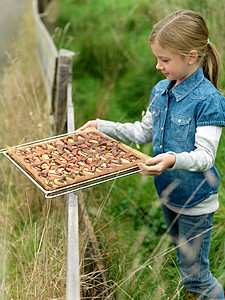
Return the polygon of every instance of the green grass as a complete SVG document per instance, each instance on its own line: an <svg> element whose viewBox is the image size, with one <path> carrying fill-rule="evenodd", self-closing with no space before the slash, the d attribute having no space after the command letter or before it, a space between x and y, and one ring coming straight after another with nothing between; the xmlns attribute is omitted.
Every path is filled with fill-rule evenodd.
<svg viewBox="0 0 225 300"><path fill-rule="evenodd" d="M148 37L155 22L174 10L182 8L196 10L205 17L210 31L210 39L218 48L221 53L221 64L223 70L224 62L225 32L223 28L224 16L224 1L215 5L215 1L172 0L168 1L148 1L144 0L136 1L81 1L57 0L59 14L57 20L57 29L54 35L56 46L68 48L76 53L73 71L73 84L76 126L78 127L90 119L103 118L123 122L140 120L142 111L146 108L151 89L162 77L155 69L155 63L148 44ZM171 244L164 235L165 231L165 225L154 188L153 179L133 175L111 183L102 185L85 192L88 209L94 223L99 242L104 255L106 267L109 271L110 278L114 281L117 299L168 299L180 298L181 280L176 265L176 261L174 251L170 249ZM217 165L221 175L220 198L221 207L215 214L215 224L210 255L212 272L221 279L221 283L225 284L224 260L223 221L225 198L224 165L223 161L225 144L225 137L223 132L217 158ZM141 146L141 150L148 154L152 153L151 146ZM158 270L155 272L157 258L152 257L153 253L159 255ZM221 91L225 89L225 82L222 76L220 82ZM149 260L153 265L152 269L144 264ZM160 239L162 242L157 253L153 251L160 243ZM163 248L164 244L168 247L168 252ZM137 242L139 247L135 248Z"/></svg>

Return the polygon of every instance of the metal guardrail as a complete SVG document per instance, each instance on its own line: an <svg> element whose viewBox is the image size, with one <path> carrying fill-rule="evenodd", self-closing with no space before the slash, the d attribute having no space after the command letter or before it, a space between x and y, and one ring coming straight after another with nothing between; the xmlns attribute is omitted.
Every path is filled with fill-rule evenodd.
<svg viewBox="0 0 225 300"><path fill-rule="evenodd" d="M79 265L79 225L78 202L78 193L74 192L67 195L67 279L66 292L66 296L68 300L80 300L80 288ZM72 100L72 87L71 83L68 83L67 88L67 131L71 132L75 130L74 117L74 108Z"/></svg>
<svg viewBox="0 0 225 300"><path fill-rule="evenodd" d="M57 62L59 54L53 41L50 35L42 21L39 12L39 0L33 0L33 5L35 24L35 29L37 45L38 57L40 62L44 85L46 90L49 113L51 113L53 108L54 91L56 70L57 66Z"/></svg>

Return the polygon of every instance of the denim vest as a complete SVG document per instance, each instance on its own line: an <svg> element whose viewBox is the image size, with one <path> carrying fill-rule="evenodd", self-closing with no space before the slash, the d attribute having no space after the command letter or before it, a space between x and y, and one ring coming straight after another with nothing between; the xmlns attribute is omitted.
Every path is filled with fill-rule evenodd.
<svg viewBox="0 0 225 300"><path fill-rule="evenodd" d="M223 96L213 85L210 81L205 78L201 66L197 71L178 85L171 89L173 83L166 79L161 81L153 88L149 104L149 109L153 117L153 146L154 156L163 153L171 151L177 153L195 151L195 139L196 127L201 126L216 125L225 126L225 100ZM220 177L214 165L211 169L205 172L192 172L181 170L166 170L160 175L154 177L155 184L157 192L160 198L164 198L170 204L176 207L193 207L207 198L212 194L218 193ZM213 181L215 184L211 185L207 175L215 176Z"/></svg>

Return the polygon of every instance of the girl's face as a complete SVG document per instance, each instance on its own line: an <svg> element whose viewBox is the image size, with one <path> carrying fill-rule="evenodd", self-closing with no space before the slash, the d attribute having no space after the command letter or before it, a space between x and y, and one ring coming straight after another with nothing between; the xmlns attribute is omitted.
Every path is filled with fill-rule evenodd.
<svg viewBox="0 0 225 300"><path fill-rule="evenodd" d="M150 45L152 49L153 53L157 59L157 62L156 69L161 71L162 73L168 80L173 81L175 80L176 82L174 86L178 85L180 83L191 75L196 71L198 67L196 63L195 65L196 58L191 55L187 57L175 54L167 49L162 47L161 47L157 42Z"/></svg>

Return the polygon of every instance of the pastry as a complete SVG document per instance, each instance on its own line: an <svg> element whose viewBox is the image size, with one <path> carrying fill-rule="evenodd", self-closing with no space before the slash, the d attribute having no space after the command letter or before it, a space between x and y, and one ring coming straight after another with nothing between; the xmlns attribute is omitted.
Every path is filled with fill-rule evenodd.
<svg viewBox="0 0 225 300"><path fill-rule="evenodd" d="M59 138L53 140L21 147L8 148L7 153L16 163L40 185L47 191L52 191L84 181L130 168L136 166L140 161L144 161L149 157L140 152L119 142L114 140L94 129L91 129L75 133Z"/></svg>

